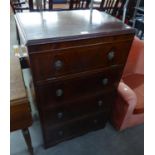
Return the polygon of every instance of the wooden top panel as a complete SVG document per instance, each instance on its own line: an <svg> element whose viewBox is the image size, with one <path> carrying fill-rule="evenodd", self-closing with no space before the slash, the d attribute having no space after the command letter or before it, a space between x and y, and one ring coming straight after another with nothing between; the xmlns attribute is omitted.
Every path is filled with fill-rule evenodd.
<svg viewBox="0 0 155 155"><path fill-rule="evenodd" d="M15 103L21 103L28 99L27 98L25 88L23 81L22 73L21 71L19 59L12 53L11 52L10 59L10 100L11 105Z"/></svg>
<svg viewBox="0 0 155 155"><path fill-rule="evenodd" d="M134 33L134 29L124 24L119 20L103 12L100 12L96 10L93 10L92 19L91 21L90 18L90 10L73 10L71 11L63 11L41 12L17 13L15 16L16 21L21 34L25 44L30 45L43 43L47 43L60 41L75 40L85 38L91 38L101 36L109 36L121 34L125 34Z"/></svg>

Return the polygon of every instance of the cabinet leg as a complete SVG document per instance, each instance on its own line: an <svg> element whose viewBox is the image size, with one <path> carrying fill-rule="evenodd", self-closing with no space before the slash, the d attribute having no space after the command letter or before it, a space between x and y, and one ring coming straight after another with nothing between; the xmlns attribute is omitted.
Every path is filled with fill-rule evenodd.
<svg viewBox="0 0 155 155"><path fill-rule="evenodd" d="M30 135L28 128L24 129L22 129L22 133L23 135L28 148L28 150L30 154L31 155L33 155L33 149Z"/></svg>

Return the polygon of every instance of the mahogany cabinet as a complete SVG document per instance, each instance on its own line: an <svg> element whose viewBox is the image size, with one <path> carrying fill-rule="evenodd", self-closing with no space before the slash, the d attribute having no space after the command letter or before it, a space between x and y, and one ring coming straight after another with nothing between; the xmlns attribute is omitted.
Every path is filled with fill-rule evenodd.
<svg viewBox="0 0 155 155"><path fill-rule="evenodd" d="M20 34L21 41L25 45L27 49L34 82L37 103L39 111L45 147L46 148L68 139L81 135L90 131L96 130L104 127L109 117L116 94L116 90L122 74L124 66L126 62L135 31L130 27L124 24L120 21L105 13L93 10L92 18L90 18L90 10L75 10L71 11L30 13L18 13L15 15L16 21Z"/></svg>

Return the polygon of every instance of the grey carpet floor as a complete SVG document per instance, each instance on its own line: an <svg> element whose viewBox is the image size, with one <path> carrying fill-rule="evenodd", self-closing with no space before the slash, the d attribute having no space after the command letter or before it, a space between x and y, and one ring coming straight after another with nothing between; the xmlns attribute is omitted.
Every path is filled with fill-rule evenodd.
<svg viewBox="0 0 155 155"><path fill-rule="evenodd" d="M40 121L35 121L30 129L31 139L32 137L32 143L34 150L35 155L143 155L144 153L144 125L140 125L132 128L127 129L124 131L120 132L116 131L108 122L104 129L101 129L96 131L90 132L82 136L57 144L57 145L45 150L43 147L43 143L40 125ZM28 155L27 149L21 132L20 130L11 133L11 144L10 142L11 148L11 155Z"/></svg>
<svg viewBox="0 0 155 155"><path fill-rule="evenodd" d="M43 143L40 125L39 121L34 121L33 125L30 128L30 132L35 155L143 155L144 153L144 125L140 125L126 130L121 132L116 131L112 126L108 123L105 128L97 131L91 132L82 136L73 139L68 141L63 142L55 146L45 150L43 147ZM28 155L28 154L25 142L22 135L21 131L15 131L10 134L10 147L11 155ZM12 15L11 14L10 23L10 29L11 35L10 40L11 50L13 45L17 43L16 38L15 25L14 20Z"/></svg>

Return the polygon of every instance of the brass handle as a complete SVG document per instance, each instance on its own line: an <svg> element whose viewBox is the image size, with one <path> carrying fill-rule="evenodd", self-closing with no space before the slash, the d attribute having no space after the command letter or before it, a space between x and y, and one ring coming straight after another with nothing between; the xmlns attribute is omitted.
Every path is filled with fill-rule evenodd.
<svg viewBox="0 0 155 155"><path fill-rule="evenodd" d="M101 100L98 101L98 105L100 108L103 104L103 101Z"/></svg>
<svg viewBox="0 0 155 155"><path fill-rule="evenodd" d="M97 124L99 122L97 121L99 120L95 119L93 120L94 124Z"/></svg>
<svg viewBox="0 0 155 155"><path fill-rule="evenodd" d="M63 66L63 62L60 60L56 60L54 64L54 68L57 70L60 70Z"/></svg>
<svg viewBox="0 0 155 155"><path fill-rule="evenodd" d="M27 47L25 45L21 45L21 49L23 56L26 56L24 57L28 56L28 54Z"/></svg>
<svg viewBox="0 0 155 155"><path fill-rule="evenodd" d="M14 45L13 48L13 49L15 56L20 57L21 56L20 53L20 49L18 45Z"/></svg>
<svg viewBox="0 0 155 155"><path fill-rule="evenodd" d="M58 118L61 119L63 118L63 112L59 112L57 115Z"/></svg>
<svg viewBox="0 0 155 155"><path fill-rule="evenodd" d="M22 45L21 46L17 45L15 45L14 44L13 49L15 56L20 57L27 57L28 55L27 54L27 50L26 46Z"/></svg>
<svg viewBox="0 0 155 155"><path fill-rule="evenodd" d="M61 89L57 89L56 91L56 95L57 97L61 97L63 94L63 90Z"/></svg>
<svg viewBox="0 0 155 155"><path fill-rule="evenodd" d="M102 78L102 83L104 86L107 85L109 81L108 78L104 78L103 80Z"/></svg>
<svg viewBox="0 0 155 155"><path fill-rule="evenodd" d="M115 56L115 52L114 51L110 51L112 52L109 52L107 58L108 56L108 60L112 60Z"/></svg>
<svg viewBox="0 0 155 155"><path fill-rule="evenodd" d="M59 132L58 130L58 135L61 136L63 136L64 133L61 129Z"/></svg>

